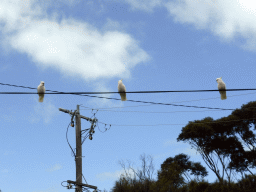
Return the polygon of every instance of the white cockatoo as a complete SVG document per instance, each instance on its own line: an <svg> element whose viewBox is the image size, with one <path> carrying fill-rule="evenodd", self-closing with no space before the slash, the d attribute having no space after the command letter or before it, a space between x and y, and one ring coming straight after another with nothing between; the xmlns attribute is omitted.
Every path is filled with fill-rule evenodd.
<svg viewBox="0 0 256 192"><path fill-rule="evenodd" d="M223 100L227 99L226 92L226 86L222 79L222 77L218 78L216 80L218 84L218 86L219 92L221 96L221 100Z"/></svg>
<svg viewBox="0 0 256 192"><path fill-rule="evenodd" d="M118 90L118 91L121 97L121 101L126 101L127 100L126 97L126 88L124 84L122 83L122 79L118 81L118 88L117 86Z"/></svg>
<svg viewBox="0 0 256 192"><path fill-rule="evenodd" d="M44 83L42 80L41 82L37 89L37 92L39 96L39 102L43 102L45 90Z"/></svg>

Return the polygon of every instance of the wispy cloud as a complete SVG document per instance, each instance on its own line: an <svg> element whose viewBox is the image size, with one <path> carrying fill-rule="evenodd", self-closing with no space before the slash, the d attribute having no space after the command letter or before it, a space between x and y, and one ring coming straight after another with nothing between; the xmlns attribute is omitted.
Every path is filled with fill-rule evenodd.
<svg viewBox="0 0 256 192"><path fill-rule="evenodd" d="M214 35L218 36L223 40L227 41L237 40L238 44L240 44L242 48L253 51L256 51L256 25L255 21L256 17L256 1L248 0L240 0L236 1L230 0L221 1L211 0L175 0L171 1L161 0L155 1L151 0L147 1L133 0L126 0L126 3L130 4L133 9L142 10L147 12L151 12L157 7L165 7L168 11L174 20L182 24L189 24L195 27L200 30L202 29L211 31ZM242 43L241 43L239 38L243 39Z"/></svg>
<svg viewBox="0 0 256 192"><path fill-rule="evenodd" d="M18 0L14 5L8 1L4 1L0 3L1 10L6 10L0 14L3 18L0 20L5 23L3 29L6 39L5 43L9 45L13 49L26 54L39 66L43 68L51 68L59 71L65 76L79 77L87 81L101 78L124 77L129 77L132 68L142 62L146 62L150 57L144 50L139 47L139 43L128 34L114 30L110 30L102 32L88 23L75 20L71 18L67 19L62 19L59 23L57 20L58 15L56 14L50 18L42 8L34 1L30 1L25 5L22 4L23 1Z"/></svg>
<svg viewBox="0 0 256 192"><path fill-rule="evenodd" d="M8 173L10 171L8 169L4 169L0 172L4 173Z"/></svg>
<svg viewBox="0 0 256 192"><path fill-rule="evenodd" d="M196 150L190 147L189 144L180 142L177 142L176 139L172 139L164 141L163 145L166 149L167 147L173 149L173 148L175 149L171 151L174 153L176 154L174 156L179 154L182 153L186 154L190 156L195 156L199 155ZM160 155L159 155L159 156L163 157Z"/></svg>
<svg viewBox="0 0 256 192"><path fill-rule="evenodd" d="M32 192L58 192L59 191L58 187L60 186L56 185L51 185L51 187L46 188L48 189L40 190L35 190Z"/></svg>
<svg viewBox="0 0 256 192"><path fill-rule="evenodd" d="M37 99L36 101L36 105L34 107L34 111L29 118L29 120L31 123L35 123L40 121L42 118L45 123L49 123L54 117L54 116L58 114L58 108L54 105L50 102L52 101L47 101L46 98L45 98L43 103L39 103Z"/></svg>
<svg viewBox="0 0 256 192"><path fill-rule="evenodd" d="M93 108L98 109L96 108L107 107L119 107L123 105L123 102L115 102L114 100L108 99L91 98L88 102L89 105L93 106ZM93 89L97 92L106 92L117 91L118 79L115 84L116 86L116 90L110 90L108 85L109 81L98 81L93 83ZM116 98L120 99L120 95L118 94L100 94L99 97Z"/></svg>
<svg viewBox="0 0 256 192"><path fill-rule="evenodd" d="M106 172L100 173L96 175L97 179L102 180L100 181L111 180L116 180L122 173L122 171L118 170L119 171L111 172Z"/></svg>
<svg viewBox="0 0 256 192"><path fill-rule="evenodd" d="M114 172L105 172L97 174L96 176L99 180L103 181L108 180L112 180L114 181L118 179L118 177L119 179L121 175L125 175L126 174L124 170L122 169L123 170L118 170ZM125 170L128 172L126 173L132 177L133 177L133 171L130 169Z"/></svg>
<svg viewBox="0 0 256 192"><path fill-rule="evenodd" d="M164 0L125 0L125 2L126 2L131 5L131 6L133 10L138 9L149 12L152 12L154 8L158 7L162 5L162 1Z"/></svg>
<svg viewBox="0 0 256 192"><path fill-rule="evenodd" d="M174 139L171 139L164 141L164 144L163 142L164 147L169 147L174 145L178 145L178 142Z"/></svg>
<svg viewBox="0 0 256 192"><path fill-rule="evenodd" d="M9 156L10 155L14 155L16 153L13 151L7 151L3 153L5 154L3 155Z"/></svg>
<svg viewBox="0 0 256 192"><path fill-rule="evenodd" d="M229 0L225 1L199 0L195 1L195 0L177 0L164 4L174 18L175 22L185 23L193 25L199 29L205 29L210 30L214 34L220 37L225 40L229 41L238 37L242 37L246 42L242 47L256 50L256 46L251 43L252 41L255 42L256 38L256 23L254 22L256 17L256 2L248 0L238 1L233 1Z"/></svg>
<svg viewBox="0 0 256 192"><path fill-rule="evenodd" d="M52 166L52 167L46 170L49 172L51 172L56 171L62 169L62 166L60 164L56 164Z"/></svg>

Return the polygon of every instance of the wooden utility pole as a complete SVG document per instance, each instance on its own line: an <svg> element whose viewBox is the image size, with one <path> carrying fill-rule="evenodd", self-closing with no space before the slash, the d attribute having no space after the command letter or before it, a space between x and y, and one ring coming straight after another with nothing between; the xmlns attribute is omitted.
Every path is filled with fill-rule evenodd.
<svg viewBox="0 0 256 192"><path fill-rule="evenodd" d="M79 109L79 105L77 105L76 116L76 158L75 156L76 163L76 182L78 183L82 183L82 152L81 135L81 119ZM76 191L78 192L82 192L82 186L80 185L76 185L78 186Z"/></svg>
<svg viewBox="0 0 256 192"><path fill-rule="evenodd" d="M93 119L80 115L79 106L78 104L75 112L70 111L65 109L59 108L59 111L61 111L72 115L72 120L75 115L76 119L76 154L75 158L76 164L76 182L69 180L67 180L67 184L68 182L70 186L72 184L76 185L76 192L82 192L83 185L85 187L92 188L96 190L98 188L95 186L84 184L82 182L82 152L81 133L81 118L91 122L92 124L92 128L95 121L95 119Z"/></svg>

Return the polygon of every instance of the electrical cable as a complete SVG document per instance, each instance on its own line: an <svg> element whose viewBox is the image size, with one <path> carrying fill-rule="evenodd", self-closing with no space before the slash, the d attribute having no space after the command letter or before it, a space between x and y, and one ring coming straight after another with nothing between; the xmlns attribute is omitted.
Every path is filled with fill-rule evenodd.
<svg viewBox="0 0 256 192"><path fill-rule="evenodd" d="M89 137L89 132L84 136L83 140L81 144L83 144L85 140L85 139Z"/></svg>
<svg viewBox="0 0 256 192"><path fill-rule="evenodd" d="M82 175L86 183L87 184L88 184L83 174L82 172Z"/></svg>
<svg viewBox="0 0 256 192"><path fill-rule="evenodd" d="M155 112L141 111L122 111L108 110L100 110L98 111L103 111L118 112L125 112L140 113L168 113L166 114L171 113L186 112L200 112L213 111L211 112L217 111L215 112L219 111L218 112L221 110L210 110L196 111L179 111L165 112Z"/></svg>
<svg viewBox="0 0 256 192"><path fill-rule="evenodd" d="M64 181L62 182L61 183L61 185L64 187L66 187L68 186L64 186L62 183L65 182L66 182L68 181Z"/></svg>
<svg viewBox="0 0 256 192"><path fill-rule="evenodd" d="M146 105L135 105L131 106L117 107L103 108L97 108L97 110L106 109L120 108L125 108L134 107L147 106L151 106L154 104L150 104ZM87 108L89 109L79 109L82 110L89 110L93 109L93 108L82 106L80 107Z"/></svg>
<svg viewBox="0 0 256 192"><path fill-rule="evenodd" d="M121 108L137 107L139 107L150 106L154 104L149 104L147 105L138 105L128 106L118 107L102 108L98 108L98 110L105 109ZM171 102L173 103L182 103L186 102L199 101L206 100L219 99L219 97L215 97L211 98L202 99L192 100L185 101ZM256 92L252 92L254 93L241 94L237 95L232 95L228 97L231 97L241 96L243 95L256 94ZM90 107L81 106L81 107L88 108ZM80 109L83 110L87 110L85 109ZM90 109L92 109L91 107Z"/></svg>
<svg viewBox="0 0 256 192"><path fill-rule="evenodd" d="M161 126L176 125L188 125L186 124L163 124L147 125L125 125L109 124L101 122L97 122L105 125L116 126L128 126L126 127L133 126ZM229 122L240 121L249 120L253 120L256 118L253 118L249 119L243 119L235 120L225 121L211 122L197 123L193 122L193 124L206 124L210 123L208 124L215 123L220 123L224 122L223 123Z"/></svg>
<svg viewBox="0 0 256 192"><path fill-rule="evenodd" d="M187 92L212 92L216 91L219 92L219 90L215 89L213 90L185 90L167 91L135 91L125 92L128 93L147 93L170 93ZM54 93L43 93L46 94L75 94L79 95L84 94L111 94L118 93L119 95L119 92L61 92L49 90L45 90L45 91L49 91ZM31 92L0 92L0 94L37 94L39 93ZM246 91L253 90L255 91L256 89L227 89L224 91ZM18 87L33 89L37 89L35 88L21 86ZM0 83L1 85L5 85L1 83Z"/></svg>
<svg viewBox="0 0 256 192"><path fill-rule="evenodd" d="M91 113L93 114L90 118L92 119L93 116L95 119L95 116L99 110L97 109L92 109ZM96 112L94 114L93 111L96 110Z"/></svg>
<svg viewBox="0 0 256 192"><path fill-rule="evenodd" d="M177 106L184 107L201 108L212 109L229 110L235 110L233 109L216 108L205 107L193 106L182 105L178 105L169 103L162 103L150 102L142 101L130 100L126 100L126 101L142 103L146 103L160 105L166 105ZM74 93L74 92L72 93L68 93L71 94L75 94L75 95L91 97L102 98L116 100L121 100L121 99L105 97L94 96L88 95L81 95L82 92L78 92ZM35 88L34 88L22 86L13 85L0 83L0 85L5 85L19 87L33 89L37 89ZM47 90L45 91L49 91L57 93L63 93L64 95L64 92L53 91L51 90ZM242 89L245 90L255 90L253 89ZM117 92L110 92L113 93L119 93ZM219 91L217 90L211 90L214 91ZM203 91L207 91L205 90L200 90ZM170 92L174 92L176 91L172 91ZM241 88L240 90L242 90Z"/></svg>
<svg viewBox="0 0 256 192"><path fill-rule="evenodd" d="M194 106L182 105L178 105L170 103L161 103L151 102L141 101L131 100L127 100L125 101L135 102L144 103L148 103L156 105L166 105L173 106L184 107L199 108L208 109L212 109L227 110L236 110L234 109L217 108L207 107ZM104 98L108 99L121 100L119 99L113 98L99 97L97 98Z"/></svg>
<svg viewBox="0 0 256 192"><path fill-rule="evenodd" d="M103 109L113 109L111 108L103 108L95 109L87 107L83 107L88 109L82 109L85 110L92 110L103 111L118 112L130 112L145 113L170 113L185 112L199 112L214 111L221 111L219 110L211 110L195 111L179 111L163 112L156 112L140 111L123 111L107 110L100 110ZM113 108L115 108L114 106Z"/></svg>
<svg viewBox="0 0 256 192"><path fill-rule="evenodd" d="M101 131L98 125L98 120L97 122L97 126L99 131L103 133L105 132L111 128L111 124L109 128L106 128L107 123L106 125L105 123L105 131Z"/></svg>
<svg viewBox="0 0 256 192"><path fill-rule="evenodd" d="M67 128L66 135L66 139L68 143L68 144L72 151L74 155L75 158L76 156L76 155L68 140L67 132L68 134L68 129L71 123L70 122Z"/></svg>
<svg viewBox="0 0 256 192"><path fill-rule="evenodd" d="M155 114L161 113L165 114L165 113L167 114L172 113L176 113L183 112L181 113L186 112L197 112L195 113L200 112L205 112L207 111L216 112L214 111L218 112L221 110L210 110L196 111L178 111L164 112L159 111L161 112L156 112L150 111L152 112L144 111L122 111L108 110L98 110L101 111L116 112L125 112L140 113L157 113ZM251 107L254 108L256 107Z"/></svg>
<svg viewBox="0 0 256 192"><path fill-rule="evenodd" d="M76 157L75 153L70 144L68 140L68 135L67 137L68 131L68 129L71 123L70 122L67 128L66 135L66 139L68 143L68 144L72 151L74 155L74 157ZM88 184L83 174L82 172L82 175L86 183L87 184ZM67 186L63 186L62 183L67 181L64 181L60 184L64 187L68 187ZM85 140L88 136L84 139ZM83 144L84 141L81 143Z"/></svg>

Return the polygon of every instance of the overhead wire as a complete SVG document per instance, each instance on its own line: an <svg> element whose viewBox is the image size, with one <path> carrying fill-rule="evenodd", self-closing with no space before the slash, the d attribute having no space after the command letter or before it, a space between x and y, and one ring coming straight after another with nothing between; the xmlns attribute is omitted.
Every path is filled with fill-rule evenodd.
<svg viewBox="0 0 256 192"><path fill-rule="evenodd" d="M148 112L150 111L124 111L108 110L100 110L98 111L102 111L105 112L103 111L115 112L119 112L123 113L121 112L125 113L123 112L127 113L125 112L140 113L154 113L158 114L159 112L159 114L164 113L162 114L167 113L165 114L173 113L177 113L181 112L184 113L191 112L193 113L196 112L194 113L203 112L209 111L214 112L218 112L222 110L210 110L194 111L174 111L162 112L160 111L161 112L154 111L156 112L152 111ZM249 109L255 108L256 108L256 107L252 107ZM90 109L83 109L86 110L92 110Z"/></svg>
<svg viewBox="0 0 256 192"><path fill-rule="evenodd" d="M102 111L119 112L128 112L145 113L170 113L187 112L203 112L210 111L214 112L215 111L221 111L217 109L213 110L194 111L179 111L163 112L156 112L140 111L123 111L107 110L104 109L124 108L133 107L146 106L150 106L153 104L148 104L150 105L137 105L133 106L117 107L101 108L94 109L89 107L81 106L82 107L87 109L79 109L82 110L93 110ZM174 103L179 103L195 101L207 100L214 99L219 99L219 97L215 97L213 98L202 99L196 100L192 100L176 102L171 102ZM252 93L244 94L234 95L228 96L231 97L245 95L252 94L256 94L256 92Z"/></svg>
<svg viewBox="0 0 256 192"><path fill-rule="evenodd" d="M85 135L81 144L83 144L85 140L85 139L89 137L89 133L85 133L87 134Z"/></svg>
<svg viewBox="0 0 256 192"><path fill-rule="evenodd" d="M82 110L92 110L103 111L116 112L120 112L125 113L123 112L138 113L143 113L162 114L160 113L164 114L184 112L205 112L207 111L216 112L221 110L211 110L195 111L179 111L163 112L156 112L140 111L123 111L107 110L101 110L104 109L121 108L131 107L144 106L151 106L152 104L148 105L140 105L134 106L118 107L102 108L93 109L93 108L82 106L80 106L87 109L79 109ZM219 97L213 97L215 98L210 98L197 100L193 100L177 102L172 102L175 103L188 102L195 101L206 100L215 99L219 99ZM228 97L231 97L245 95L252 94L256 94L255 92L253 93L242 94L236 95L232 95ZM175 124L164 124L165 125L173 125ZM186 124L180 124L179 125L184 125ZM178 124L176 124L174 125L178 125ZM106 123L105 126L106 128ZM158 125L153 125L156 126ZM102 132L101 129L100 131ZM253 106L252 108L254 108Z"/></svg>
<svg viewBox="0 0 256 192"><path fill-rule="evenodd" d="M106 94L119 93L117 92L61 92L49 90L45 90L47 91L54 92L52 93L44 93L47 94L73 94L83 96L101 98L117 100L121 100L120 99L104 97L94 96L84 95L87 94ZM192 106L182 105L178 105L167 103L162 103L150 102L142 101L128 100L126 101L145 103L149 103L150 105L154 104L163 105L182 106L183 107L204 108L210 109L225 110L235 110L233 109L214 108L206 107ZM125 92L128 93L161 93L180 92L203 92L216 91L220 91L218 90L181 90L177 91L145 91ZM152 126L173 125L187 125L185 124L166 124L146 125L120 125L112 124L110 125L117 126ZM38 93L24 92L0 92L0 94L36 94ZM33 89L37 89L36 88L6 84L0 83L0 85L5 85L23 88ZM256 90L256 89L228 89L225 91L241 91ZM68 144L72 151L75 157L75 153L70 144L67 137L68 129L70 125L70 123L67 128L66 137ZM120 111L104 110L100 110L102 111L123 112L141 112L143 111ZM246 120L250 120L248 119L240 119L239 120L223 121L224 122L239 121ZM164 113L162 112L143 112L144 113ZM208 99L201 99L199 100L193 100L191 101L210 100ZM220 123L221 121L219 122L203 122L206 123ZM173 112L164 112L165 113L175 113ZM107 125L106 123L98 122L101 123ZM84 175L82 175L85 181ZM214 111L212 110L206 110L209 111ZM248 93L251 94L255 94L253 93ZM212 99L216 99L214 98L209 98ZM244 94L242 95L246 95L248 94ZM188 102L190 101L186 101L184 102ZM136 106L132 106L130 107L134 107ZM118 108L122 108L124 107L120 107ZM199 111L197 112L201 112L203 111ZM88 136L84 139L85 140ZM228 96L231 97L233 96ZM144 106L146 105L141 105ZM178 111L181 112L183 111ZM192 111L195 112L197 111ZM197 124L199 123L194 123Z"/></svg>
<svg viewBox="0 0 256 192"><path fill-rule="evenodd" d="M215 92L215 91L219 92L218 88L213 90L184 90L166 91L128 91L125 93L141 93L139 94L146 93L171 93L188 92ZM118 92L61 92L49 90L45 90L45 91L49 91L54 93L43 93L46 94L79 94L77 95L86 94L109 94L120 93ZM38 93L32 92L0 92L0 94L36 94ZM224 91L246 91L253 90L255 91L256 89L227 89ZM19 86L7 84L0 83L0 85L5 85L19 87L23 88L36 89L36 88L27 87L23 86Z"/></svg>
<svg viewBox="0 0 256 192"><path fill-rule="evenodd" d="M125 108L136 107L140 107L151 106L154 104L149 104L145 105L137 105L127 106L117 107L101 108L94 109L95 110L109 109L120 108ZM219 97L214 97L210 98L203 99L191 100L183 101L171 102L174 103L182 103L186 102L199 101L206 100L219 99ZM256 92L252 92L254 93L241 94L237 95L232 95L228 97L231 97L241 96L243 95L256 94ZM86 108L92 109L92 108L87 107L83 106L81 107ZM80 109L83 110L87 110L85 109ZM218 111L220 110L215 110Z"/></svg>
<svg viewBox="0 0 256 192"><path fill-rule="evenodd" d="M97 126L99 131L103 133L105 132L111 128L111 123L109 127L110 128L106 128L106 124L107 125L106 123L104 129L105 127L105 131L101 131L98 125L98 120L97 122ZM104 124L104 123L103 122L103 124Z"/></svg>
<svg viewBox="0 0 256 192"><path fill-rule="evenodd" d="M167 114L170 113L174 113L183 112L181 113L186 112L200 112L213 111L211 112L217 111L215 112L219 111L218 112L221 110L210 110L196 111L178 111L164 112L155 112L141 111L122 111L108 110L100 110L98 111L102 111L117 112L121 112L121 113L125 112L140 113L157 113L155 114L160 113L164 113L162 114L167 113ZM89 108L88 110L90 110Z"/></svg>
<svg viewBox="0 0 256 192"><path fill-rule="evenodd" d="M112 93L119 93L117 92L62 92L49 90L45 90L48 91L53 92L57 94L71 94L83 96L92 97L109 99L116 100L121 100L116 98L103 97L87 95L83 94L86 93L99 94ZM182 105L178 105L170 103L161 103L142 101L130 100L126 100L131 102L146 103L160 105L167 105L185 107L200 108L211 109L230 110L235 110L233 109L216 108L206 107L194 106ZM129 93L151 93L168 92L196 92L215 91L220 91L218 90L186 90L184 91L149 91L131 92L126 92ZM0 83L0 85L4 85L18 87L32 89L36 89L36 88L21 86L8 84ZM256 89L228 89L225 91L233 91L252 90L256 90ZM32 93L35 94L37 93ZM52 93L47 93L50 94Z"/></svg>
<svg viewBox="0 0 256 192"><path fill-rule="evenodd" d="M73 153L74 157L76 157L76 155L68 140L68 135L67 137L68 131L68 129L71 123L70 122L67 128L66 135L66 139L68 143L68 144L71 149Z"/></svg>
<svg viewBox="0 0 256 192"><path fill-rule="evenodd" d="M163 105L180 106L184 107L201 108L211 109L228 110L235 110L233 109L214 108L208 107L192 106L182 105L177 105L169 103L163 103L149 102L143 101L127 100L127 101L144 103L155 104ZM64 92L54 91L50 90L46 90L46 91L50 91L55 93L72 94L83 96L93 97L111 99L116 100L120 100L120 99L104 97L93 96L87 95L82 95L80 94L85 92L68 92L70 93ZM219 91L217 90L189 90L185 91L150 91L150 93L163 92L193 92L212 91ZM128 125L131 126L150 126L167 125L183 125L181 124L158 124L156 125ZM4 85L18 87L32 89L37 89L35 88L22 86L7 84L0 83L0 85ZM227 91L238 91L245 90L256 90L256 89L227 89ZM117 92L87 92L90 93L98 94L101 93L119 93ZM140 92L135 92L138 93L149 93L149 91L142 91ZM126 125L114 125L117 126L128 126ZM134 92L126 92L129 93L136 93ZM74 150L71 147L72 151ZM248 94L252 94L254 93L250 93ZM104 123L103 123L103 124L107 125Z"/></svg>
<svg viewBox="0 0 256 192"><path fill-rule="evenodd" d="M177 125L188 125L186 124L163 124L147 125L126 125L110 124L101 122L97 122L105 125L118 126L125 126L127 127L132 126L130 127L135 126L162 126ZM241 119L235 120L225 121L211 122L207 122L199 123L193 122L193 124L207 124L222 123L231 122L238 121L253 120L256 118L251 118L249 119ZM191 122L190 120L189 122Z"/></svg>

